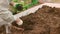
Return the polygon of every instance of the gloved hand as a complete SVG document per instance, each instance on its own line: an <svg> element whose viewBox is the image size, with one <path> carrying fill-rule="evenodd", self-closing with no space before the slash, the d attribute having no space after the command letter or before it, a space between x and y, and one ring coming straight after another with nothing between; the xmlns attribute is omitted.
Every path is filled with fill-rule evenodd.
<svg viewBox="0 0 60 34"><path fill-rule="evenodd" d="M18 18L17 17L16 22L18 25L22 25L23 23L24 22L20 19Z"/></svg>

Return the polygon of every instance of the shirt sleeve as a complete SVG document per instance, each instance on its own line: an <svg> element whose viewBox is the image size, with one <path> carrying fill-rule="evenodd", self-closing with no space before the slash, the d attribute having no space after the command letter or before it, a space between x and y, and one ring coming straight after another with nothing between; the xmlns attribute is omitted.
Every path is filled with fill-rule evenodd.
<svg viewBox="0 0 60 34"><path fill-rule="evenodd" d="M0 13L0 18L4 20L2 21L6 21L6 23L11 23L15 20L13 15L12 14L9 10L1 10Z"/></svg>

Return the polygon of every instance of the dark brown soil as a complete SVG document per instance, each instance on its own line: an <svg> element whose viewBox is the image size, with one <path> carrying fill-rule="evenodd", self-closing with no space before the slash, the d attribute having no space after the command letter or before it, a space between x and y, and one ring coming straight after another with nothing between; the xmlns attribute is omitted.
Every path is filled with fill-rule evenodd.
<svg viewBox="0 0 60 34"><path fill-rule="evenodd" d="M43 7L38 9L37 12L34 13L27 16L21 18L24 22L23 26L24 28L24 32L22 33L27 34L60 34L60 8L56 8L54 7L52 8L48 6L43 6Z"/></svg>
<svg viewBox="0 0 60 34"><path fill-rule="evenodd" d="M14 26L24 29L23 31L14 29L15 28L11 28L12 34L60 34L60 8L56 8L54 7L52 8L48 6L43 6L43 7L38 9L37 12L31 14L20 18L22 19L24 23L23 23L22 27L17 25L18 24L13 23ZM1 30L1 32L2 32L2 31Z"/></svg>

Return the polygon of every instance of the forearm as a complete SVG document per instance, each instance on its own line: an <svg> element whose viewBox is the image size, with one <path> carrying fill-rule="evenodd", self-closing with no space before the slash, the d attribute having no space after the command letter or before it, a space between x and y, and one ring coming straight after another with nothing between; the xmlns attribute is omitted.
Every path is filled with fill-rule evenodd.
<svg viewBox="0 0 60 34"><path fill-rule="evenodd" d="M11 2L10 3L11 6L16 7L16 5L19 3Z"/></svg>

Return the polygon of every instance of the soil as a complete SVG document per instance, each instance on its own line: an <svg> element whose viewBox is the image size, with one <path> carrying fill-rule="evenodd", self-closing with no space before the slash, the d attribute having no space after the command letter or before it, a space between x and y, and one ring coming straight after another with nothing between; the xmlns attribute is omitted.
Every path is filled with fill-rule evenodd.
<svg viewBox="0 0 60 34"><path fill-rule="evenodd" d="M49 6L43 6L42 8L40 8L35 13L32 13L26 16L19 18L22 19L24 23L23 23L23 25L19 26L14 21L13 26L15 26L24 29L23 31L22 30L16 30L17 29L11 28L12 34L60 34L60 8L55 8L55 7L52 8L52 7L49 7ZM2 30L0 30L1 32L4 32ZM1 28L0 28L1 29Z"/></svg>
<svg viewBox="0 0 60 34"><path fill-rule="evenodd" d="M38 9L37 12L31 14L27 16L20 18L24 21L23 28L24 28L24 32L22 33L27 34L60 34L60 8L58 8L52 7L54 8L47 6L43 6L43 7Z"/></svg>

